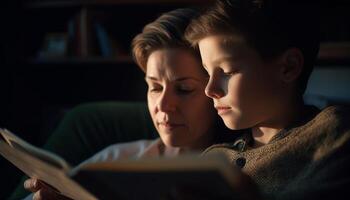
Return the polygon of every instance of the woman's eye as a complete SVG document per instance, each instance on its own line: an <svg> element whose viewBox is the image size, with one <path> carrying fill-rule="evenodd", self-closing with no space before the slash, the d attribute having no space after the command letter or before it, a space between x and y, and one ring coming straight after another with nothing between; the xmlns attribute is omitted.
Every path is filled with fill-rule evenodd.
<svg viewBox="0 0 350 200"><path fill-rule="evenodd" d="M186 86L179 86L177 89L178 93L183 94L188 94L193 92L194 90L194 88Z"/></svg>

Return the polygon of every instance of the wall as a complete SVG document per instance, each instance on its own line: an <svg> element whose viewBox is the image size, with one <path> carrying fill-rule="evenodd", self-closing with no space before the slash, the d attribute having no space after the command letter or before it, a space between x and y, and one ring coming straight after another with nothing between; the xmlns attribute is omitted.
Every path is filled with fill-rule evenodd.
<svg viewBox="0 0 350 200"><path fill-rule="evenodd" d="M350 105L350 66L333 66L331 67L316 67L311 75L307 89L305 93L305 101L313 104L319 107L323 107L332 104L345 104Z"/></svg>

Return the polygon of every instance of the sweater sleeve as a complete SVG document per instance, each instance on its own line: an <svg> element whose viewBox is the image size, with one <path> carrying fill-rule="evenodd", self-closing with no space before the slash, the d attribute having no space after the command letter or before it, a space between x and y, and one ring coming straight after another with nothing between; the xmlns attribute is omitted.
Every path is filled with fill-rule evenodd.
<svg viewBox="0 0 350 200"><path fill-rule="evenodd" d="M313 160L295 179L291 181L287 187L277 195L276 199L290 200L331 199L344 200L350 198L350 172L349 174L350 166L350 129L348 123L349 117L344 115L335 121L337 122L326 126L329 128L324 140L320 143L319 148L315 152Z"/></svg>

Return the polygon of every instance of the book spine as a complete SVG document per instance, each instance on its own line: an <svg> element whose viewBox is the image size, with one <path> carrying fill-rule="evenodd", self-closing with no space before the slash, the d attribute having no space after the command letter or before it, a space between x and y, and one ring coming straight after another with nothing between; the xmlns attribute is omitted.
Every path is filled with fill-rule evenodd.
<svg viewBox="0 0 350 200"><path fill-rule="evenodd" d="M89 48L88 25L88 9L84 7L83 7L80 13L80 34L80 56L83 57L88 57L89 55Z"/></svg>
<svg viewBox="0 0 350 200"><path fill-rule="evenodd" d="M113 55L113 50L110 39L109 38L108 34L101 24L99 23L95 23L94 25L96 32L97 40L100 51L102 57L112 57Z"/></svg>

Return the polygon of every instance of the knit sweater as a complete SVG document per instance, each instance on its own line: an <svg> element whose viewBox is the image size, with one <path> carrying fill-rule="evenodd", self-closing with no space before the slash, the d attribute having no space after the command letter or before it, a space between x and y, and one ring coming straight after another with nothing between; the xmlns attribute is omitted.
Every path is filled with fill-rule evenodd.
<svg viewBox="0 0 350 200"><path fill-rule="evenodd" d="M242 168L243 172L250 176L257 185L264 199L298 199L350 199L350 146L350 113L348 108L331 106L319 112L309 108L307 114L303 119L278 133L268 144L257 148L252 148L252 141L250 132L248 131L232 143L214 145L208 148L203 154L206 155L214 153L224 153L232 164Z"/></svg>

